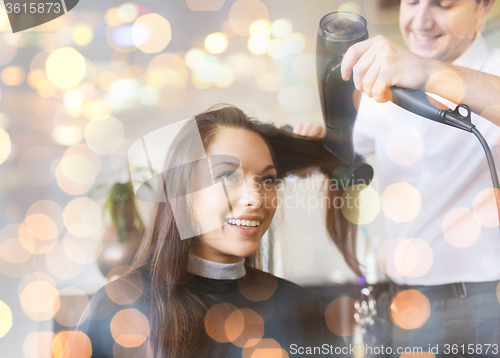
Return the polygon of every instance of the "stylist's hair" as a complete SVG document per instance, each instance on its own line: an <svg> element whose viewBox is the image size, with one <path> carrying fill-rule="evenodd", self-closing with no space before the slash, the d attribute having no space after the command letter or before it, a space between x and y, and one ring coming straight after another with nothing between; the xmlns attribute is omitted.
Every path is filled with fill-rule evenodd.
<svg viewBox="0 0 500 358"><path fill-rule="evenodd" d="M172 209L172 201L159 200L154 204L151 217L132 268L144 267L151 278L150 291L150 321L149 350L153 357L185 358L190 357L222 356L224 353L215 351L224 345L217 345L206 333L204 319L209 307L220 302L214 297L206 294L200 295L191 291L186 283L193 277L187 271L188 253L191 246L200 242L200 236L182 240L179 233ZM278 128L271 124L261 122L249 117L242 111L236 107L228 105L217 105L196 116L195 120L206 152L219 132L225 128L242 128L259 134L268 145L277 173L277 178L281 179L291 174L298 174L306 168L317 167L330 181L333 171L344 164L323 146L322 140L297 136ZM329 235L343 255L346 262L356 274L361 275L359 264L356 257L356 226L345 218L339 207L328 205L326 216L326 224ZM182 170L177 170L166 180L173 181L169 186L175 185L173 191L188 192L184 186L189 186L191 172L194 167L194 158L200 158L199 153L193 153L188 132L181 130L170 147L165 163L165 168L172 168L182 166ZM344 193L341 185L328 185L328 196L331 204ZM259 268L260 249L256 254L246 259L246 264ZM191 204L187 200L182 211L186 213L185 218L196 219ZM182 165L191 161L192 165Z"/></svg>

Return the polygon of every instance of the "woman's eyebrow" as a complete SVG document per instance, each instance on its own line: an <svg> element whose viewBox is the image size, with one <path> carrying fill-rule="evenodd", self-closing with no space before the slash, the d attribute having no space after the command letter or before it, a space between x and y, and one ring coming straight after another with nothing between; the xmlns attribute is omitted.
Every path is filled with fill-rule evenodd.
<svg viewBox="0 0 500 358"><path fill-rule="evenodd" d="M266 172L267 171L271 169L276 169L274 165L271 164L267 166L261 171L261 174Z"/></svg>
<svg viewBox="0 0 500 358"><path fill-rule="evenodd" d="M237 169L238 168L240 164L239 163L231 162L219 162L215 164L214 163L213 167L216 167L220 165L227 165L233 167Z"/></svg>

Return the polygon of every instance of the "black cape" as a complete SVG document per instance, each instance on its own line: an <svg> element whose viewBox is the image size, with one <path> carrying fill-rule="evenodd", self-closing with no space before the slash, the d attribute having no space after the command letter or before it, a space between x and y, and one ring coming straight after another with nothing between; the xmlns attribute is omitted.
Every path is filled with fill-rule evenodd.
<svg viewBox="0 0 500 358"><path fill-rule="evenodd" d="M211 279L195 275L186 285L197 294L215 296L222 302L230 303L239 309L248 308L256 312L262 317L264 324L264 332L262 339L273 339L287 352L289 357L337 357L345 355L333 353L336 347L338 353L341 347L347 349L343 339L330 331L325 324L323 305L316 294L293 283L249 266L245 266L246 275L239 279ZM85 333L90 340L93 358L144 357L149 343L147 339L138 347L123 347L114 340L111 325L113 319L121 310L132 309L139 311L148 319L150 318L150 276L146 267L141 267L105 285L93 296L76 330ZM231 358L247 356L238 345L231 342L218 343L226 354L222 356ZM127 331L126 327L116 327L117 324L130 324L130 321L116 320L114 326L116 339L116 330ZM142 322L133 322L139 326ZM218 352L217 358L223 358Z"/></svg>

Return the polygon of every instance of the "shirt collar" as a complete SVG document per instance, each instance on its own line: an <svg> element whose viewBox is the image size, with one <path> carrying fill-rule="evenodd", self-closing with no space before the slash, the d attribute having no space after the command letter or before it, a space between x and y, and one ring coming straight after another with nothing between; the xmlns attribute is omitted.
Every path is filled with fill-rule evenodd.
<svg viewBox="0 0 500 358"><path fill-rule="evenodd" d="M188 257L187 271L195 275L212 279L237 279L245 276L246 272L244 264L245 260L243 257L240 262L232 263L222 263L210 261L190 253L189 252Z"/></svg>
<svg viewBox="0 0 500 358"><path fill-rule="evenodd" d="M482 35L478 35L473 41L466 51L464 51L452 64L457 66L466 67L477 71L481 70L483 64L487 57L488 52L488 48L484 39Z"/></svg>

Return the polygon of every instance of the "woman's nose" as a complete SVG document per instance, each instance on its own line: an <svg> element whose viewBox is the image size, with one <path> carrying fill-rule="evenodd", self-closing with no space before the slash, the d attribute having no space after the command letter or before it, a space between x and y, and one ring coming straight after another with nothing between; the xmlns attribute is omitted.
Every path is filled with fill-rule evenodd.
<svg viewBox="0 0 500 358"><path fill-rule="evenodd" d="M250 179L246 181L246 184L243 189L244 191L240 198L240 204L243 206L250 206L255 208L259 208L262 206L263 198L261 192L261 184Z"/></svg>

